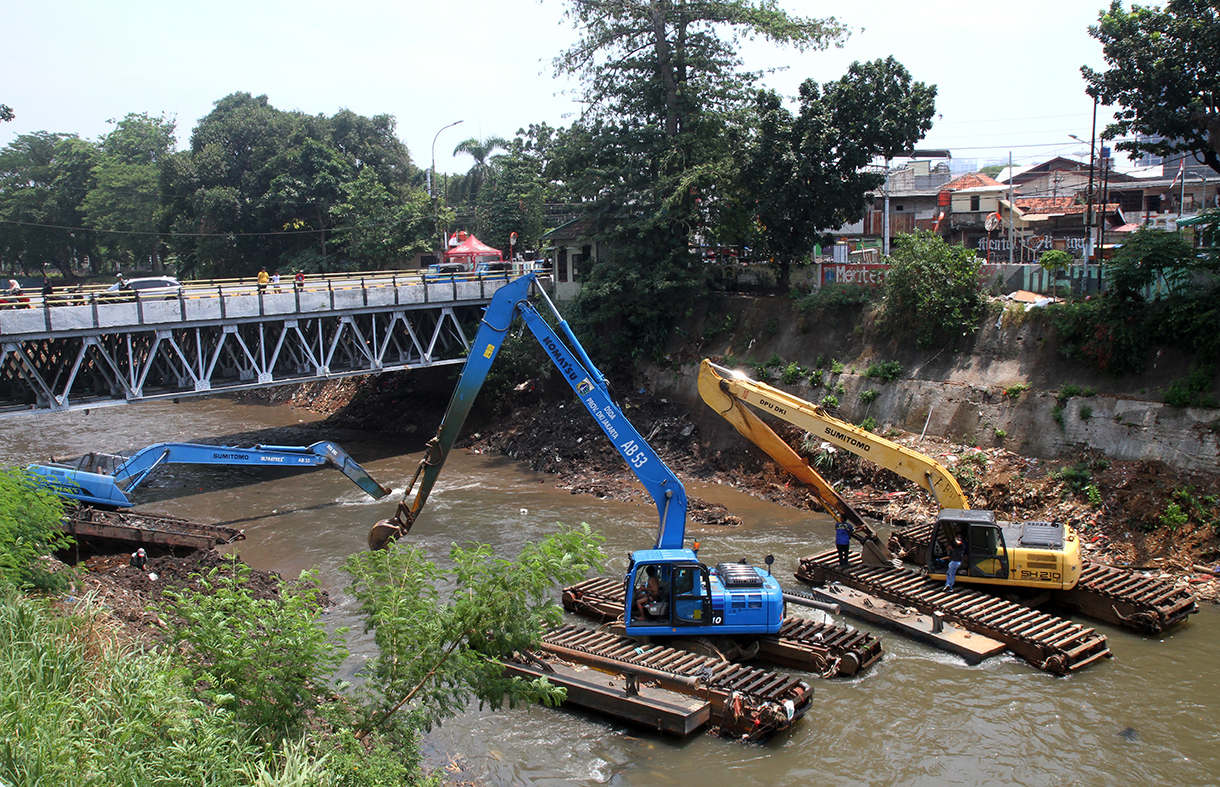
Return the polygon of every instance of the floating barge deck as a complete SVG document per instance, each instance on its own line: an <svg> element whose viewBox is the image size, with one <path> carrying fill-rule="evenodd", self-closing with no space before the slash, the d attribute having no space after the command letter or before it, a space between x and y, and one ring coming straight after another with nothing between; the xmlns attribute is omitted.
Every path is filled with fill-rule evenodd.
<svg viewBox="0 0 1220 787"><path fill-rule="evenodd" d="M568 688L568 702L670 734L685 736L707 729L729 737L759 741L789 728L810 709L813 691L809 684L798 678L658 644L644 643L608 632L568 624L546 632L538 652L512 661L506 666L509 674L533 677L544 676L551 682Z"/></svg>
<svg viewBox="0 0 1220 787"><path fill-rule="evenodd" d="M815 586L837 583L944 620L1003 643L1011 651L1039 669L1061 675L1070 674L1111 656L1106 637L1090 627L960 585L951 592L943 591L943 582L933 582L911 570L886 566L867 566L854 554L847 569L839 567L837 552L832 550L801 559L797 579Z"/></svg>
<svg viewBox="0 0 1220 787"><path fill-rule="evenodd" d="M787 668L813 672L824 677L851 676L875 663L883 654L881 641L871 633L834 623L789 616L783 620L778 636L757 638L740 649L724 655L734 660L756 659ZM563 604L567 611L604 623L619 620L623 615L625 593L622 580L603 577L595 577L564 589L562 596Z"/></svg>
<svg viewBox="0 0 1220 787"><path fill-rule="evenodd" d="M97 546L105 545L123 550L143 547L155 554L182 554L199 549L207 549L245 539L244 531L229 527L201 524L177 518L126 511L105 511L86 506L65 509L61 527L78 541Z"/></svg>
<svg viewBox="0 0 1220 787"><path fill-rule="evenodd" d="M1198 610L1197 598L1185 587L1179 587L1172 581L1130 569L1109 566L1085 560L1079 582L1072 589L1049 591L1048 602L1090 618L1145 634L1157 634L1181 622ZM934 525L929 523L902 528L891 535L891 549L913 564L924 565Z"/></svg>

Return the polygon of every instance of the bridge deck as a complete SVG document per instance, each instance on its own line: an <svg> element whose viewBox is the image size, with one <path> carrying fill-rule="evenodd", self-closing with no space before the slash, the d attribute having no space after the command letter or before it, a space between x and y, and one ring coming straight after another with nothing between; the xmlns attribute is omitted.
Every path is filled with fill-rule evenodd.
<svg viewBox="0 0 1220 787"><path fill-rule="evenodd" d="M25 308L0 310L0 415L71 409L160 398L179 397L434 365L462 363L468 344L467 334L494 293L509 280L507 273L482 276L359 275L312 284L298 290L289 282L259 292L254 285L185 286L178 296L113 301L87 294L58 296Z"/></svg>

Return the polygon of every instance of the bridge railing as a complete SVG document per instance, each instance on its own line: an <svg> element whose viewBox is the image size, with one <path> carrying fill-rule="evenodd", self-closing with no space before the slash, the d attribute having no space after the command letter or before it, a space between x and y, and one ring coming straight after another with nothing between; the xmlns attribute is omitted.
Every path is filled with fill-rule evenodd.
<svg viewBox="0 0 1220 787"><path fill-rule="evenodd" d="M249 319L267 316L306 315L398 306L425 306L433 303L489 299L503 282L521 274L528 263L515 263L512 272L432 274L420 270L320 275L309 275L299 287L290 279L260 288L255 279L230 279L184 282L176 293L154 290L150 295L130 290L113 292L101 287L62 292L46 296L30 294L23 301L0 304L0 336L10 336L81 331L151 325L175 325Z"/></svg>

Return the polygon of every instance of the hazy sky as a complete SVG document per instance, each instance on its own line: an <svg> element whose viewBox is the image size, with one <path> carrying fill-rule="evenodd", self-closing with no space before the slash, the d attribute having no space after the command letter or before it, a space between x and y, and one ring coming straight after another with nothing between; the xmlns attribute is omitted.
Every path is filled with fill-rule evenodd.
<svg viewBox="0 0 1220 787"><path fill-rule="evenodd" d="M0 0L5 33L0 53L0 102L13 107L17 120L0 124L0 146L32 131L70 132L93 139L109 131L108 121L134 111L176 117L180 147L216 100L236 91L267 95L275 108L330 115L344 107L363 115L392 114L416 164L429 166L435 134L450 121L464 122L441 133L435 147L437 169L454 172L469 169L470 157L451 155L455 144L468 137L509 136L532 121L566 126L579 110L569 82L554 79L552 61L575 37L561 0L447 0L443 2L364 0L341 2L262 0L197 2L130 0ZM1087 155L1088 148L1067 135L1090 138L1092 108L1078 68L1102 65L1100 46L1086 31L1096 20L1104 0L1026 0L1022 2L873 0L849 3L814 0L780 0L795 15L836 16L854 30L844 49L801 54L757 41L745 45L747 67L784 70L768 75L765 84L789 96L806 77L822 82L839 78L849 63L893 55L919 80L938 85L938 121L921 147L950 148L955 159L1012 160L1018 166L1056 155ZM1099 111L1099 132L1110 113Z"/></svg>

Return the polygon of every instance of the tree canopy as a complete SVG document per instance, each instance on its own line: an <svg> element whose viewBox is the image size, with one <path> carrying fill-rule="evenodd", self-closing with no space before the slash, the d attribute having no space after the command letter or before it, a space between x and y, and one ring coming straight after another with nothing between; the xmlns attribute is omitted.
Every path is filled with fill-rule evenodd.
<svg viewBox="0 0 1220 787"><path fill-rule="evenodd" d="M402 262L398 254L413 253L430 237L425 202L411 193L420 189L420 178L395 130L395 120L386 114L367 118L345 110L329 117L277 110L265 96L236 93L217 101L214 109L194 129L189 150L177 155L165 168L162 186L169 199L162 228L175 233L173 247L183 268L220 275L246 275L269 263L288 269L333 270L354 263L369 267ZM378 208L371 217L357 214L360 205ZM386 196L399 209L386 211ZM378 194L370 176L385 193ZM365 169L373 174L361 180ZM350 223L340 225L340 215Z"/></svg>
<svg viewBox="0 0 1220 787"><path fill-rule="evenodd" d="M73 231L85 225L84 201L93 184L93 170L99 156L97 146L72 134L55 134L42 131L21 135L0 151L0 258L9 270L40 271L44 265L54 266L68 275L74 265L96 257L96 237L91 233Z"/></svg>
<svg viewBox="0 0 1220 787"><path fill-rule="evenodd" d="M556 59L556 71L580 76L587 111L560 135L551 170L587 208L594 236L607 252L583 264L583 286L576 305L576 318L621 333L618 343L626 353L656 352L674 315L685 309L697 294L694 248L745 226L738 192L741 151L750 134L745 118L751 89L759 74L743 70L737 46L742 38L760 37L803 50L841 43L847 32L836 20L789 15L770 0L644 2L638 0L569 0L567 15L580 32L578 42Z"/></svg>
<svg viewBox="0 0 1220 787"><path fill-rule="evenodd" d="M114 254L130 262L152 261L153 270L159 270L162 241L158 228L161 206L159 191L161 166L174 150L176 124L170 119L133 113L116 122L114 129L103 137L98 148L98 159L92 170L93 185L84 197L82 206L86 225L100 231L96 242L108 246Z"/></svg>
<svg viewBox="0 0 1220 787"><path fill-rule="evenodd" d="M1220 173L1220 57L1220 12L1212 0L1169 0L1164 9L1134 5L1126 12L1119 0L1112 0L1109 10L1101 13L1098 24L1089 27L1090 34L1102 43L1108 70L1100 72L1083 66L1088 93L1107 105L1122 106L1103 135L1110 140L1137 134L1144 138L1120 140L1115 147L1136 154L1145 151L1161 154L1188 153Z"/></svg>
<svg viewBox="0 0 1220 787"><path fill-rule="evenodd" d="M906 68L892 57L865 63L854 63L840 80L822 85L808 79L800 86L798 113L793 117L775 91L761 91L756 98L757 133L744 174L753 211L757 250L781 263L780 286L786 289L790 261L807 256L823 233L862 218L871 202L870 192L885 182L885 172L867 166L878 157L892 158L911 149L931 128L936 88L913 80Z"/></svg>

